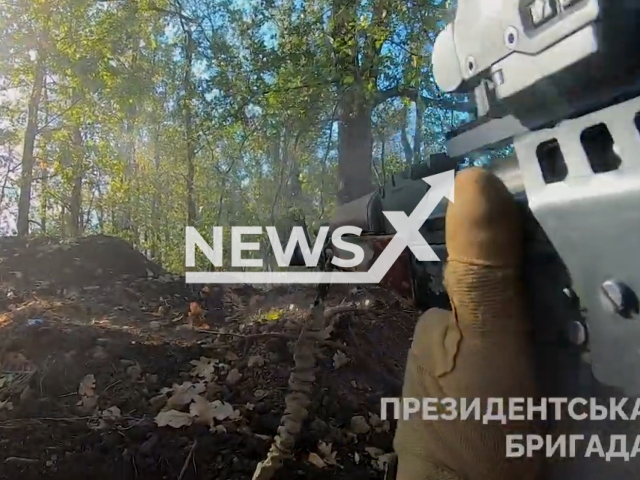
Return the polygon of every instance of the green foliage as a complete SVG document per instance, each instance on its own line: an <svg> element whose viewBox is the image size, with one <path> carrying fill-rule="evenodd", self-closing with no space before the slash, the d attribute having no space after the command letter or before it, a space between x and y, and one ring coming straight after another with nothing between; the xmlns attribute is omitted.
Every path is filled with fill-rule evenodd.
<svg viewBox="0 0 640 480"><path fill-rule="evenodd" d="M0 34L5 48L0 50L0 186L8 178L0 196L0 208L14 213L16 196L4 195L20 183L16 172L37 68L44 68L45 80L37 112L37 131L30 215L41 234L72 235L74 221L82 234L101 232L122 236L169 269L182 271L184 234L190 204L196 208L192 222L203 234L216 225L270 225L281 218L304 219L312 231L333 212L339 181L340 145L337 118L349 118L351 108L363 110L371 117L374 142L372 166L384 175L405 169L408 161L399 133L405 130L424 155L440 149L444 131L453 124L452 112L424 105L419 123L404 114L407 104L414 113L417 97L437 97L428 63L436 25L446 12L440 1L374 0L370 2L310 0L303 3L293 0L246 2L227 0L106 0L7 0L0 11ZM80 219L70 218L75 204L80 206ZM381 145L384 144L384 169L382 173Z"/></svg>

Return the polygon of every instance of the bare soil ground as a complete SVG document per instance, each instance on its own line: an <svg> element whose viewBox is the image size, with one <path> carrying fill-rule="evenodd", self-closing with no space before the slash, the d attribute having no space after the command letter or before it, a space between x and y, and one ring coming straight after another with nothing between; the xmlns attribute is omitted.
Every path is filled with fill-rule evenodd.
<svg viewBox="0 0 640 480"><path fill-rule="evenodd" d="M292 347L309 312L315 289L279 287L264 291L249 287L186 286L183 278L166 273L120 239L96 235L71 242L42 239L27 241L10 238L0 239L0 471L0 479L65 479L138 480L251 479L258 462L264 459L279 426L293 362ZM399 395L405 359L417 313L381 289L332 288L326 306L348 303L360 306L338 317L332 338L320 346L309 415L298 438L294 458L286 461L276 479L383 479L384 454L391 451L394 425L380 420L380 397Z"/></svg>

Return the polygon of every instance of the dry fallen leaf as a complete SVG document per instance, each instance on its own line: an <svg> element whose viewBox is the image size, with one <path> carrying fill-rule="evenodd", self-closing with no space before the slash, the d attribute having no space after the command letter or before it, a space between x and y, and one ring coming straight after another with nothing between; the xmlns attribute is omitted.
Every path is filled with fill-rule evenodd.
<svg viewBox="0 0 640 480"><path fill-rule="evenodd" d="M307 460L312 464L318 468L326 468L327 464L322 460L322 458L315 453L311 452L313 453L310 453Z"/></svg>
<svg viewBox="0 0 640 480"><path fill-rule="evenodd" d="M216 420L220 421L228 419L237 419L240 415L239 411L233 409L232 405L228 403L217 400L209 403L213 410L213 416Z"/></svg>
<svg viewBox="0 0 640 480"><path fill-rule="evenodd" d="M248 361L248 367L252 368L256 366L261 367L264 365L265 361L263 357L259 355L254 355L256 356L250 356L249 360Z"/></svg>
<svg viewBox="0 0 640 480"><path fill-rule="evenodd" d="M390 430L390 422L387 420L383 420L385 421L382 421L380 426L375 427L375 431L379 433L382 432L389 432Z"/></svg>
<svg viewBox="0 0 640 480"><path fill-rule="evenodd" d="M200 357L200 360L192 360L190 363L195 366L190 373L193 376L199 377L209 382L213 380L215 376L215 369L218 363L218 360L205 357Z"/></svg>
<svg viewBox="0 0 640 480"><path fill-rule="evenodd" d="M390 464L394 461L394 453L388 453L379 456L375 459L374 466L378 471L385 472Z"/></svg>
<svg viewBox="0 0 640 480"><path fill-rule="evenodd" d="M218 363L217 366L220 369L221 373L226 374L231 368L231 366L227 364L223 363Z"/></svg>
<svg viewBox="0 0 640 480"><path fill-rule="evenodd" d="M331 455L331 451L332 445L331 443L326 443L322 441L318 441L318 450L323 458Z"/></svg>
<svg viewBox="0 0 640 480"><path fill-rule="evenodd" d="M193 417L188 413L182 412L175 410L168 410L170 411L160 412L154 419L156 423L159 427L168 426L175 428L179 428L193 424Z"/></svg>
<svg viewBox="0 0 640 480"><path fill-rule="evenodd" d="M332 443L327 443L320 441L318 444L318 451L325 462L329 465L337 465L336 457L338 452L332 451Z"/></svg>
<svg viewBox="0 0 640 480"><path fill-rule="evenodd" d="M201 396L196 396L193 401L190 405L190 415L194 417L196 423L203 424L207 425L211 427L214 423L214 417L215 411L214 407Z"/></svg>
<svg viewBox="0 0 640 480"><path fill-rule="evenodd" d="M369 412L369 423L373 428L382 426L382 420L377 414Z"/></svg>
<svg viewBox="0 0 640 480"><path fill-rule="evenodd" d="M90 374L84 377L79 385L78 392L81 398L76 404L80 409L82 411L86 413L90 413L94 411L97 406L99 396L95 394L96 381L94 375Z"/></svg>
<svg viewBox="0 0 640 480"><path fill-rule="evenodd" d="M165 394L166 393L162 393L149 399L149 402L151 406L156 412L165 406L168 400L168 399Z"/></svg>
<svg viewBox="0 0 640 480"><path fill-rule="evenodd" d="M354 461L356 465L358 465L360 461L360 457L358 453L356 451L354 454Z"/></svg>
<svg viewBox="0 0 640 480"><path fill-rule="evenodd" d="M86 413L92 413L97 406L98 401L99 397L97 394L92 396L82 396L80 400L76 404L80 409L82 411Z"/></svg>
<svg viewBox="0 0 640 480"><path fill-rule="evenodd" d="M81 382L79 386L78 392L81 396L85 396L90 397L95 395L96 380L93 374L89 374L84 377Z"/></svg>
<svg viewBox="0 0 640 480"><path fill-rule="evenodd" d="M12 402L8 399L3 402L0 401L0 410L9 410L9 411L13 410L13 406Z"/></svg>
<svg viewBox="0 0 640 480"><path fill-rule="evenodd" d="M111 420L116 420L120 418L121 418L121 411L117 406L113 406L109 408L102 411L101 415L104 419Z"/></svg>
<svg viewBox="0 0 640 480"><path fill-rule="evenodd" d="M261 317L260 321L276 321L280 319L283 315L284 311L280 309L271 309Z"/></svg>
<svg viewBox="0 0 640 480"><path fill-rule="evenodd" d="M241 380L242 376L238 369L232 369L227 376L226 380L226 384L233 385L237 383Z"/></svg>
<svg viewBox="0 0 640 480"><path fill-rule="evenodd" d="M195 302L191 302L189 308L189 312L190 316L197 316L202 315L203 311L199 303Z"/></svg>
<svg viewBox="0 0 640 480"><path fill-rule="evenodd" d="M364 434L368 433L371 429L365 418L362 416L354 416L351 420L351 429L354 433L359 434Z"/></svg>
<svg viewBox="0 0 640 480"><path fill-rule="evenodd" d="M170 410L179 407L183 407L191 403L196 396L206 391L206 384L202 382L196 383L194 384L190 382L185 382L180 385L174 385L173 394L167 401L166 409Z"/></svg>
<svg viewBox="0 0 640 480"><path fill-rule="evenodd" d="M101 418L92 418L87 421L87 426L92 430L106 430L110 428L109 424L103 419Z"/></svg>
<svg viewBox="0 0 640 480"><path fill-rule="evenodd" d="M338 369L346 365L350 362L350 360L346 355L346 354L341 351L337 351L334 355L333 357L333 361L334 369Z"/></svg>
<svg viewBox="0 0 640 480"><path fill-rule="evenodd" d="M377 458L382 455L384 455L384 451L376 447L365 447L365 451L373 458Z"/></svg>

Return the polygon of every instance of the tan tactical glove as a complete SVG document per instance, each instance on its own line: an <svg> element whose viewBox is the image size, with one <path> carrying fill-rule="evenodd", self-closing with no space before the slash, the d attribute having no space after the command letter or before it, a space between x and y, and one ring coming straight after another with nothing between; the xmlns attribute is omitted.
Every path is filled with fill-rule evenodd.
<svg viewBox="0 0 640 480"><path fill-rule="evenodd" d="M535 397L535 389L530 328L525 314L520 276L523 246L521 220L513 197L498 178L486 171L474 168L462 172L455 178L454 203L449 205L446 217L446 241L449 255L445 273L445 285L451 301L453 313L433 308L422 315L416 327L406 367L403 394L404 398L454 398L460 406L460 399L465 398L469 406L476 397L481 401L480 415L487 412L487 399L491 397L505 398L505 408L509 397ZM397 480L530 480L537 476L538 460L506 457L506 435L534 433L532 422L509 422L505 425L493 419L486 424L473 415L462 422L459 413L455 420L423 420L422 409L413 418L399 421L393 447L398 455Z"/></svg>

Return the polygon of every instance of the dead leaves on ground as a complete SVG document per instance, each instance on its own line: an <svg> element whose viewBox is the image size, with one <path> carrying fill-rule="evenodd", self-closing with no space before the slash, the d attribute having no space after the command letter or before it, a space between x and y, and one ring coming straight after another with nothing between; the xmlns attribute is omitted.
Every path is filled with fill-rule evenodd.
<svg viewBox="0 0 640 480"><path fill-rule="evenodd" d="M336 459L337 455L337 452L332 450L332 444L319 441L317 448L317 453L311 452L307 459L310 463L319 468L325 468L328 466L339 466Z"/></svg>
<svg viewBox="0 0 640 480"><path fill-rule="evenodd" d="M263 357L259 355L254 355L256 356L250 356L247 364L249 368L257 367L261 367L265 365L265 360Z"/></svg>
<svg viewBox="0 0 640 480"><path fill-rule="evenodd" d="M377 471L385 472L389 466L394 461L395 455L393 452L387 453L380 449L375 447L366 447L365 450L371 458L371 464Z"/></svg>
<svg viewBox="0 0 640 480"><path fill-rule="evenodd" d="M238 410L235 410L231 404L217 400L208 403L203 397L198 396L190 406L190 414L195 418L197 423L202 423L212 427L214 426L214 420L221 422L228 419L231 420L235 420L239 418L240 414Z"/></svg>
<svg viewBox="0 0 640 480"><path fill-rule="evenodd" d="M179 428L191 425L193 422L193 417L188 413L175 410L170 410L168 411L160 412L155 418L156 424L160 427L168 426L174 428Z"/></svg>
<svg viewBox="0 0 640 480"><path fill-rule="evenodd" d="M98 416L89 420L87 425L93 430L105 430L114 427L117 422L122 419L121 409L116 406L113 406L100 412Z"/></svg>
<svg viewBox="0 0 640 480"><path fill-rule="evenodd" d="M226 379L226 383L230 385L234 385L238 383L242 378L242 375L237 368L231 370L228 374Z"/></svg>
<svg viewBox="0 0 640 480"><path fill-rule="evenodd" d="M80 399L76 404L83 413L92 413L95 411L99 397L95 392L96 384L96 380L94 374L88 374L81 380L78 390L78 394L80 395Z"/></svg>
<svg viewBox="0 0 640 480"><path fill-rule="evenodd" d="M284 309L272 309L261 315L258 319L258 322L262 323L275 322L281 319L284 314Z"/></svg>
<svg viewBox="0 0 640 480"><path fill-rule="evenodd" d="M316 452L310 452L306 460L316 467L322 469L334 466L340 467L337 461L337 452L332 449L332 444L319 441ZM365 447L364 450L369 458L370 465L377 471L385 472L394 459L395 455L393 452L387 453L376 447ZM353 459L356 464L360 464L361 456L358 452L354 452Z"/></svg>
<svg viewBox="0 0 640 480"><path fill-rule="evenodd" d="M191 302L189 306L189 311L187 317L189 326L195 328L208 329L209 327L205 321L205 317L206 311L202 308L198 302Z"/></svg>
<svg viewBox="0 0 640 480"><path fill-rule="evenodd" d="M189 426L195 423L207 425L214 432L224 431L224 427L218 423L227 420L236 420L240 418L240 412L234 409L231 404L217 400L210 402L202 395L215 390L215 382L220 374L224 373L229 367L215 359L202 357L190 362L193 367L190 374L197 382L184 382L180 385L174 384L172 388L163 388L159 395L151 399L152 404L159 405L164 395L166 402L164 406L155 418L156 425L177 428ZM226 381L231 384L235 383L243 377L237 369L232 369L227 374ZM229 361L238 360L237 356L226 355ZM170 397L166 400L166 395L170 393Z"/></svg>
<svg viewBox="0 0 640 480"><path fill-rule="evenodd" d="M174 384L173 389L162 389L161 393L167 393L171 392L172 394L166 402L165 410L176 409L189 405L193 401L195 397L205 392L208 386L203 382L195 383L185 382L180 385Z"/></svg>
<svg viewBox="0 0 640 480"><path fill-rule="evenodd" d="M351 420L351 431L356 434L366 434L370 432L371 428L364 416L354 416Z"/></svg>
<svg viewBox="0 0 640 480"><path fill-rule="evenodd" d="M161 411L155 418L156 424L161 427L166 426L174 428L179 428L189 426L194 423L208 425L212 431L220 431L215 423L216 421L221 422L225 420L235 420L240 418L240 412L234 409L231 404L217 400L209 402L203 397L195 394L189 403L189 412L184 412L179 410L173 409Z"/></svg>
<svg viewBox="0 0 640 480"><path fill-rule="evenodd" d="M82 396L86 396L91 397L95 395L96 380L94 374L87 374L82 380L79 385L78 394Z"/></svg>
<svg viewBox="0 0 640 480"><path fill-rule="evenodd" d="M334 354L333 359L333 365L336 370L350 363L350 359L348 358L346 354L341 351L338 351Z"/></svg>
<svg viewBox="0 0 640 480"><path fill-rule="evenodd" d="M194 360L189 363L195 367L190 371L191 376L200 378L207 382L210 382L214 380L216 372L214 371L219 364L218 360L205 357L202 357L198 360Z"/></svg>

